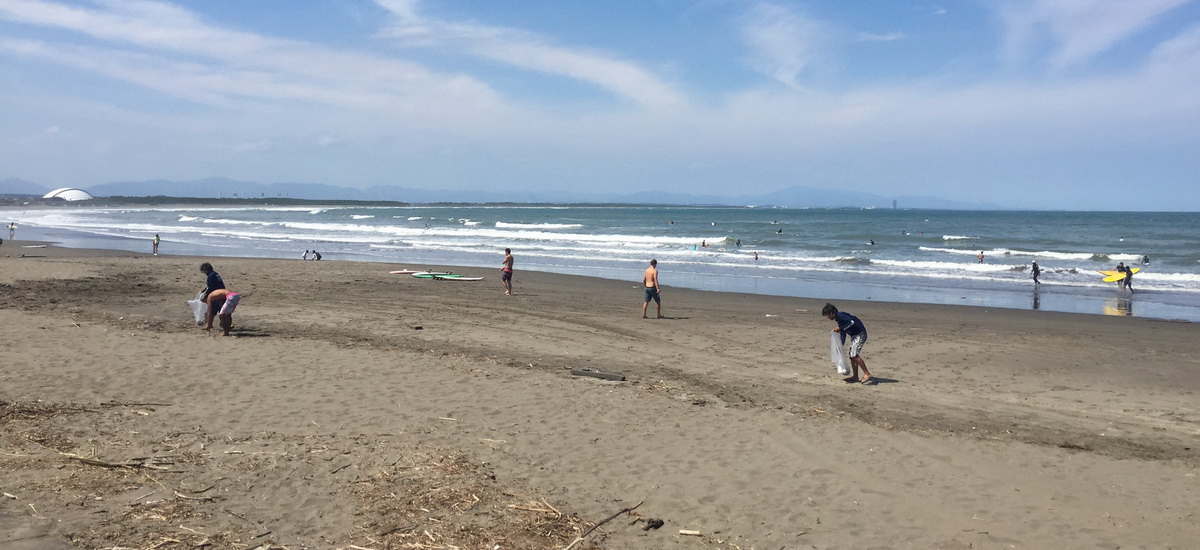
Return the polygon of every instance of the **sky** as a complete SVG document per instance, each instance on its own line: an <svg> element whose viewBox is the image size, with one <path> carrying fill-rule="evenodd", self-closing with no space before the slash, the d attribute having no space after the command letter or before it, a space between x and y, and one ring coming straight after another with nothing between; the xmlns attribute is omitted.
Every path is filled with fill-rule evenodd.
<svg viewBox="0 0 1200 550"><path fill-rule="evenodd" d="M179 0L0 0L0 178L15 177L54 187L82 187L115 181L225 177L262 183L307 182L358 188L387 185L422 189L681 193L750 196L797 186L858 191L887 196L928 196L1014 208L1092 210L1200 210L1200 0L840 0L836 1L618 0L575 2L556 0Z"/></svg>

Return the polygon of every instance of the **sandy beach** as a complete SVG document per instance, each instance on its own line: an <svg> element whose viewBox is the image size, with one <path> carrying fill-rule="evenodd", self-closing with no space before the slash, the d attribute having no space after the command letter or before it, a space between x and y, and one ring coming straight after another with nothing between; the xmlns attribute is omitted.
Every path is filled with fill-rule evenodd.
<svg viewBox="0 0 1200 550"><path fill-rule="evenodd" d="M879 384L846 384L831 366L822 300L673 289L669 266L662 266L664 319L641 319L641 283L522 271L518 257L513 296L504 296L497 269L445 268L486 279L475 282L432 281L387 273L403 264L183 257L57 248L23 248L29 242L7 241L0 248L0 312L5 366L0 371L0 548L60 540L81 548L479 548L566 548L587 532L572 548L725 548L729 549L856 548L1191 548L1200 538L1196 493L1200 486L1200 334L1192 323L1033 311L868 302L836 302L866 323L871 337L863 353ZM230 288L243 294L230 339L200 331L185 303L204 285L200 262L211 261ZM584 370L625 376L623 381L573 374Z"/></svg>

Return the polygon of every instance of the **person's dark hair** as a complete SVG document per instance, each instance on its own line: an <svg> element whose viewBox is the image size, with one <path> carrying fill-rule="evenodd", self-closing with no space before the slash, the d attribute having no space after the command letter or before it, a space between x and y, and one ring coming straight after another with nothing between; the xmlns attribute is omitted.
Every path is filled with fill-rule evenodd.
<svg viewBox="0 0 1200 550"><path fill-rule="evenodd" d="M510 254L511 252L510 248L505 248L505 252L506 254Z"/></svg>
<svg viewBox="0 0 1200 550"><path fill-rule="evenodd" d="M200 270L204 272L208 272L213 271L213 267L210 263L206 262L200 265Z"/></svg>
<svg viewBox="0 0 1200 550"><path fill-rule="evenodd" d="M651 267L652 266L656 266L657 265L657 261L656 259L652 259L650 262Z"/></svg>
<svg viewBox="0 0 1200 550"><path fill-rule="evenodd" d="M838 313L838 309L834 305L827 303L822 310L822 315L826 316L831 315L835 315Z"/></svg>

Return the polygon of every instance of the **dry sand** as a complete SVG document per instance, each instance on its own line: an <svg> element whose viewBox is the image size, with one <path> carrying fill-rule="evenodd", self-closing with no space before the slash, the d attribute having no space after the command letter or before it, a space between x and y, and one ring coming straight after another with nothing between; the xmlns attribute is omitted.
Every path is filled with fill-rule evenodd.
<svg viewBox="0 0 1200 550"><path fill-rule="evenodd" d="M0 312L5 366L0 371L0 522L87 548L565 548L590 527L627 507L640 506L601 525L573 548L1195 548L1200 538L1197 510L1200 466L1200 333L1193 324L1133 318L929 305L841 302L836 305L862 318L871 335L863 354L881 383L869 386L842 383L828 359L829 322L818 313L824 301L672 289L670 267L663 266L664 320L640 320L640 283L523 272L518 261L514 296L504 297L497 270L449 268L488 278L479 282L428 281L390 273L388 264L209 258L231 289L243 293L232 338L211 337L196 327L184 302L204 285L198 258L23 247L8 241L0 249ZM626 382L571 375L571 368L624 374ZM23 536L11 528L0 548L16 548ZM644 530L649 519L662 519L663 528Z"/></svg>

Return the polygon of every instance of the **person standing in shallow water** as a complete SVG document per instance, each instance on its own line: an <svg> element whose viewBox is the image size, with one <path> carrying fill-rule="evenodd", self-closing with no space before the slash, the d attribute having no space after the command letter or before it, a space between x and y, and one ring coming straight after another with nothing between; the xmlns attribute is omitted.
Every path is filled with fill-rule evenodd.
<svg viewBox="0 0 1200 550"><path fill-rule="evenodd" d="M1036 261L1033 261L1031 267L1032 276L1034 283L1035 281L1035 286L1040 284L1039 278L1041 270Z"/></svg>
<svg viewBox="0 0 1200 550"><path fill-rule="evenodd" d="M502 261L502 270L501 280L505 290L505 295L511 295L512 291L512 285L511 281L513 273L513 267L514 259L509 248L505 248L505 255Z"/></svg>
<svg viewBox="0 0 1200 550"><path fill-rule="evenodd" d="M156 233L153 239L152 244L152 255L158 255L158 251L160 242L160 236Z"/></svg>

